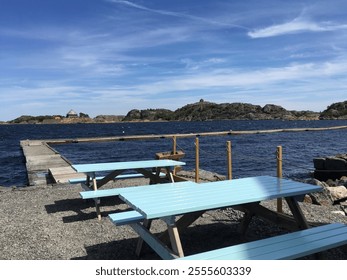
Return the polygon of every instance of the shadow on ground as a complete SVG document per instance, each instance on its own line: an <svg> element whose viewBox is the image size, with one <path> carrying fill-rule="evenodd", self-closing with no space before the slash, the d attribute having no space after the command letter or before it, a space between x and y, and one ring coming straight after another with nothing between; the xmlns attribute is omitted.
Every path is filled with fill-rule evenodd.
<svg viewBox="0 0 347 280"><path fill-rule="evenodd" d="M66 199L62 200L54 201L54 204L46 205L45 204L45 208L48 214L51 214L61 212L65 212L68 214L62 218L64 223L69 223L83 221L91 219L96 219L97 217L94 199L86 200L76 198L74 199ZM115 197L108 197L102 199L100 204L102 217L106 217L112 213L118 212L119 206L120 204L124 204L121 200ZM70 215L72 211L74 214Z"/></svg>

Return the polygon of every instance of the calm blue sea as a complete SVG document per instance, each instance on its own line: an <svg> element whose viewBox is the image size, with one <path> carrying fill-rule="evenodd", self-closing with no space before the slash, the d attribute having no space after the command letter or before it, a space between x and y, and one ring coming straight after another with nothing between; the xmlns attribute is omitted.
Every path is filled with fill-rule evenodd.
<svg viewBox="0 0 347 280"><path fill-rule="evenodd" d="M227 170L226 153L226 141L232 141L233 151L233 177L241 177L263 175L276 175L276 147L280 145L283 147L283 168L285 177L309 177L313 169L313 157L329 156L341 153L347 153L347 130L338 130L307 132L292 132L265 134L207 137L200 137L200 168L226 175ZM197 133L217 131L272 129L314 127L347 126L347 120L342 121L283 121L231 121L140 123L92 124L48 125L0 125L0 186L27 186L27 178L24 158L19 144L20 140L96 137L107 136L188 133ZM99 143L75 143L53 146L73 163L85 163L115 161L154 159L157 152L169 151L172 147L172 141L168 139L161 139L157 140L111 142ZM184 160L187 164L185 169L190 170L194 169L195 155L194 138L178 139L178 148L186 153Z"/></svg>

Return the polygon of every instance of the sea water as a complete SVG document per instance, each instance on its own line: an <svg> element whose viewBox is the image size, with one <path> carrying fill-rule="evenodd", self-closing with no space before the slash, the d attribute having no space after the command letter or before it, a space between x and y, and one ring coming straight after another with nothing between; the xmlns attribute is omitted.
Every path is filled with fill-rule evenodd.
<svg viewBox="0 0 347 280"><path fill-rule="evenodd" d="M186 162L185 170L193 170L195 166L195 135L205 132L282 129L291 128L305 128L343 126L347 126L347 120L327 121L286 121L278 120L256 121L245 121L227 120L223 121L189 122L150 122L128 123L96 124L4 125L0 125L0 185L5 187L16 186L24 186L28 184L24 158L20 145L20 140L57 139L70 139L94 137L125 136L136 135L193 133L194 137L177 139L177 150L184 150L185 156L182 160ZM199 136L200 156L200 168L223 175L227 175L227 162L226 141L232 141L233 176L237 178L250 176L269 175L276 176L276 146L282 146L283 152L283 172L285 177L294 178L307 178L313 170L313 158L329 156L341 153L347 153L347 129L332 130L297 132L289 132L219 136ZM88 143L74 143L58 145L53 145L55 149L73 163L87 163L140 160L154 159L156 153L172 150L172 139L156 139L141 141L123 141Z"/></svg>

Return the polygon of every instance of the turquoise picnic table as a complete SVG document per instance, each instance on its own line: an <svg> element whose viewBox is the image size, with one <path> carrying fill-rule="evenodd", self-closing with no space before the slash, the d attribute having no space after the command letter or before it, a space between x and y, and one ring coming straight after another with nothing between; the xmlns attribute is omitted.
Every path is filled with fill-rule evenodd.
<svg viewBox="0 0 347 280"><path fill-rule="evenodd" d="M85 174L85 178L79 178L68 180L72 183L81 183L84 190L97 192L103 186L110 181L118 179L122 179L135 178L140 176L150 179L150 184L173 182L174 180L172 172L175 166L185 166L185 162L166 159L162 159L158 160L131 161L123 162L111 162L103 163L81 164L73 164L72 167L76 172ZM101 219L101 216L99 206L100 202L99 197L95 197L96 206L98 218ZM98 175L102 174L102 176Z"/></svg>
<svg viewBox="0 0 347 280"><path fill-rule="evenodd" d="M137 255L141 250L143 240L163 259L183 258L184 254L179 232L190 225L206 211L228 207L234 207L242 209L246 214L241 228L245 231L253 215L259 215L280 224L282 218L284 223L290 223L286 216L269 210L261 205L261 201L283 198L285 199L293 215L291 225L298 229L305 229L309 227L297 200L297 197L308 193L322 191L321 187L309 184L268 176L253 177L197 184L193 182L171 183L160 188L156 187L149 188L139 187L132 190L125 190L120 192L119 197L134 210L126 212L110 214L109 217L115 225L129 224L140 237L137 249ZM161 239L150 231L151 221L155 219L161 219L167 224L167 232L161 236L167 236ZM167 246L167 240L171 246Z"/></svg>
<svg viewBox="0 0 347 280"><path fill-rule="evenodd" d="M170 160L164 160L150 160L138 161L116 162L99 163L87 164L73 164L72 167L76 172L81 173L85 173L86 177L83 183L89 188L96 190L108 182L115 179L120 178L131 178L133 174L127 174L124 176L120 175L127 171L133 171L144 176L145 178L149 178L153 183L158 183L163 182L161 175L161 169L165 169L167 178L171 181L173 181L172 173L172 169L177 166L182 166L186 164L180 161ZM102 172L103 173L107 172L107 175L100 177L97 176L97 174ZM71 182L75 182L72 179ZM78 179L80 183L80 179Z"/></svg>

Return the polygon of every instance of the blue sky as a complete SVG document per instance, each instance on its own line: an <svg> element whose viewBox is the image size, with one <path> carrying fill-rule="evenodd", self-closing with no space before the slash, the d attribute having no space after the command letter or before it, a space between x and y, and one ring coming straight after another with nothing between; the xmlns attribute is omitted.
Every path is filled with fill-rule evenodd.
<svg viewBox="0 0 347 280"><path fill-rule="evenodd" d="M65 115L70 109L88 114L92 117L102 114L125 114L132 109L164 108L173 110L201 99L218 103L244 102L257 105L276 104L291 110L305 110L322 111L332 103L347 100L347 0L322 1L238 0L134 0L130 1L110 0L0 0L0 87L1 101L0 120L10 120L22 115Z"/></svg>

